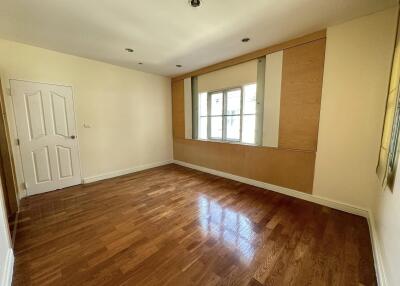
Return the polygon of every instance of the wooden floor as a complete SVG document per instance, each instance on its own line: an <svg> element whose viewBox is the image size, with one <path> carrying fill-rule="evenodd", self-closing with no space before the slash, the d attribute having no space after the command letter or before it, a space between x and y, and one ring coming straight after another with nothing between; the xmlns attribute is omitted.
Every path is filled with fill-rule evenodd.
<svg viewBox="0 0 400 286"><path fill-rule="evenodd" d="M88 185L74 187L28 198L23 201L16 240L14 278L14 285L226 285L376 285L376 281L367 222L362 218L279 194L175 165L168 165L163 167Z"/></svg>

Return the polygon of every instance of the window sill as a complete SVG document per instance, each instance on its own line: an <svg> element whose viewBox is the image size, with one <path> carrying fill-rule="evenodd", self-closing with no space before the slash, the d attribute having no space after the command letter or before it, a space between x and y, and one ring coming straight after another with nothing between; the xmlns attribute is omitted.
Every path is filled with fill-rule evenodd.
<svg viewBox="0 0 400 286"><path fill-rule="evenodd" d="M231 141L216 140L208 139L192 139L192 140L204 142L220 143L236 145L240 145L256 147L261 147L261 145L254 144L248 143L239 142Z"/></svg>

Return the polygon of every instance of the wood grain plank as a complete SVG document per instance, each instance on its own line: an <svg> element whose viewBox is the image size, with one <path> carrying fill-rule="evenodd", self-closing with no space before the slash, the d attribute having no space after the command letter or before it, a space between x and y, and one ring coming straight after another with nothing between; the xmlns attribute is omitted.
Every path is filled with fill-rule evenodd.
<svg viewBox="0 0 400 286"><path fill-rule="evenodd" d="M316 151L317 147L319 121L323 79L325 50L325 38L288 49L283 51L282 82L282 89L279 128L279 148Z"/></svg>
<svg viewBox="0 0 400 286"><path fill-rule="evenodd" d="M21 203L21 211L15 250L15 263L13 285L113 285L203 285L377 285L366 219L269 191L172 164L88 185L83 185L26 198Z"/></svg>

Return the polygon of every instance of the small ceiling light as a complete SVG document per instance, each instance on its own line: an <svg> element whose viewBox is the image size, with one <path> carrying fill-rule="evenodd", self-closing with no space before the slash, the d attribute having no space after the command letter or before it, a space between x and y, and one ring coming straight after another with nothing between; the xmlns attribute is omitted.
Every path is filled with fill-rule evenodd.
<svg viewBox="0 0 400 286"><path fill-rule="evenodd" d="M182 66L183 65L177 64L176 67L181 68Z"/></svg>
<svg viewBox="0 0 400 286"><path fill-rule="evenodd" d="M201 1L199 0L189 0L189 4L193 7L196 8L200 6L201 5Z"/></svg>
<svg viewBox="0 0 400 286"><path fill-rule="evenodd" d="M130 48L126 48L125 50L130 53L134 52L134 50Z"/></svg>
<svg viewBox="0 0 400 286"><path fill-rule="evenodd" d="M246 38L248 37L242 39L243 44L244 43L246 43L250 41L250 38Z"/></svg>
<svg viewBox="0 0 400 286"><path fill-rule="evenodd" d="M141 62L137 63L140 65L143 65L143 63Z"/></svg>

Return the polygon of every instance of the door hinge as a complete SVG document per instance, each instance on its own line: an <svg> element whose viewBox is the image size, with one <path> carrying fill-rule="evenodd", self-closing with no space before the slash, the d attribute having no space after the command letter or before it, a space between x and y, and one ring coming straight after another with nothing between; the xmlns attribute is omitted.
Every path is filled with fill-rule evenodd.
<svg viewBox="0 0 400 286"><path fill-rule="evenodd" d="M16 141L16 145L19 146L20 146L20 141L17 137Z"/></svg>

